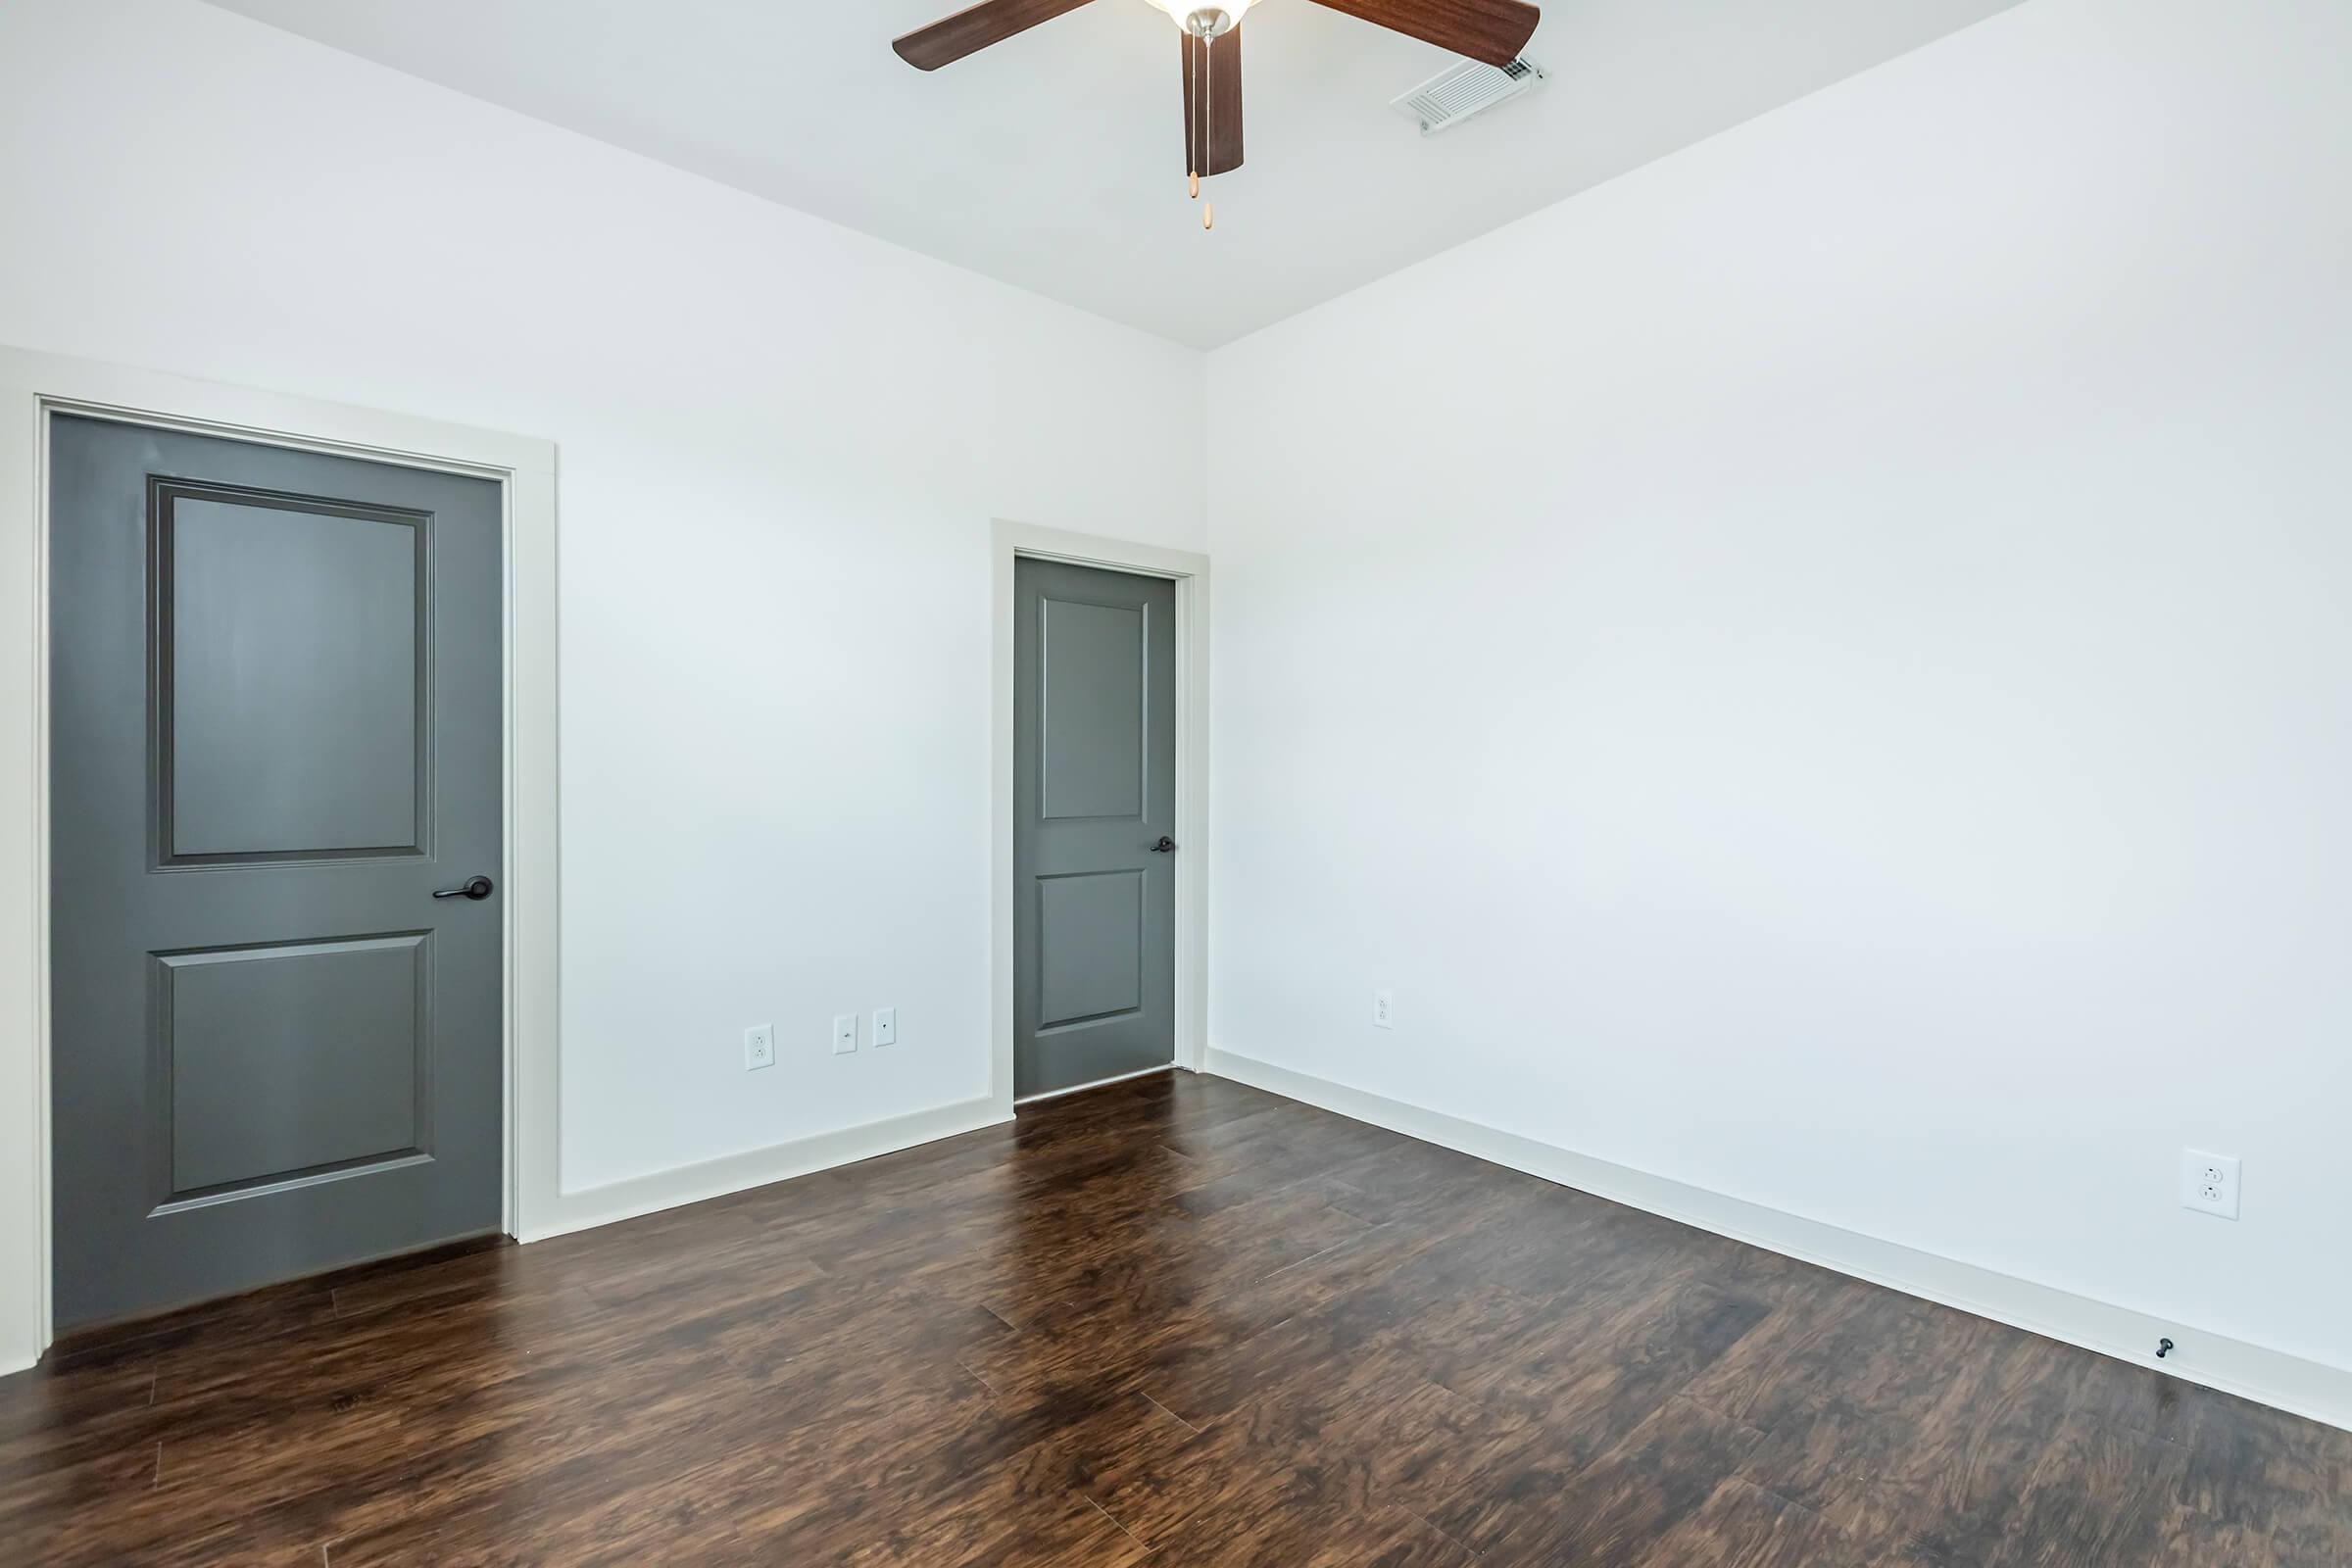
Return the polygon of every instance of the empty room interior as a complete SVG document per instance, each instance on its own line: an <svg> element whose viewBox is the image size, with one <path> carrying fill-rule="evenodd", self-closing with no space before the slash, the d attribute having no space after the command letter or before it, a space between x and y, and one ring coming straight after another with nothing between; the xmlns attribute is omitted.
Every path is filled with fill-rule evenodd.
<svg viewBox="0 0 2352 1568"><path fill-rule="evenodd" d="M867 1568L2342 1568L2352 1544L2352 7L2341 0L0 0L0 1562L29 1565L753 1563Z"/></svg>

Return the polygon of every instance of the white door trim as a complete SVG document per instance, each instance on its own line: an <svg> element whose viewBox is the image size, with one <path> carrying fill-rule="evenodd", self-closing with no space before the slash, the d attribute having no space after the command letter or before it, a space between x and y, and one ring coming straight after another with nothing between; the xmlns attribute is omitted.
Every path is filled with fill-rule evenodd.
<svg viewBox="0 0 2352 1568"><path fill-rule="evenodd" d="M514 1234L540 1228L561 1209L558 689L556 449L553 443L387 413L0 347L0 1374L31 1366L52 1340L51 1302L48 911L47 422L59 411L485 477L501 484L505 534L506 858L500 882L505 943L506 1228Z"/></svg>
<svg viewBox="0 0 2352 1568"><path fill-rule="evenodd" d="M1005 1116L1011 1114L1013 1096L1015 943L1013 851L1014 562L1024 556L1172 579L1176 593L1176 837L1174 1065L1201 1071L1206 1047L1209 801L1208 746L1210 562L1204 555L998 519L993 523L992 918L994 1046L991 1096Z"/></svg>

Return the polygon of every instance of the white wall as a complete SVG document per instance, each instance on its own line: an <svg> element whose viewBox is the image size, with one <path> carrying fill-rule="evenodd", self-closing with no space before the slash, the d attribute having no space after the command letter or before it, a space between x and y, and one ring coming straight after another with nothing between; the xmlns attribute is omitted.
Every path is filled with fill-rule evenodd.
<svg viewBox="0 0 2352 1568"><path fill-rule="evenodd" d="M1200 540L1200 357L1182 349L185 0L0 0L0 341L553 438L561 447L564 894L564 1185L582 1189L988 1094L990 518L994 515L1195 549ZM896 1004L900 1043L837 1059L827 1053L830 1014ZM745 1074L740 1030L772 1019L781 1035L778 1067Z"/></svg>
<svg viewBox="0 0 2352 1568"><path fill-rule="evenodd" d="M2321 1362L2352 1367L2352 9L2332 0L2031 0L2030 4L1211 356L1208 541L1217 565L1211 1041L1226 1051ZM2188 1143L2244 1157L2243 1220L2230 1225L2177 1205L2177 1152ZM1394 988L1400 1024L1369 1028L1374 988Z"/></svg>

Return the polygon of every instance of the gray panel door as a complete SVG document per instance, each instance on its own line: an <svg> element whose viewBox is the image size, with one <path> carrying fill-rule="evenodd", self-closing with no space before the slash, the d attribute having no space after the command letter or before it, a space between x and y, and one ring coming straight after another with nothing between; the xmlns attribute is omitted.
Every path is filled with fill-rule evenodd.
<svg viewBox="0 0 2352 1568"><path fill-rule="evenodd" d="M1173 1060L1174 813L1174 584L1165 580L1023 558L1015 571L1015 1095L1045 1094L1168 1063Z"/></svg>
<svg viewBox="0 0 2352 1568"><path fill-rule="evenodd" d="M60 1329L87 1325L498 1228L503 1215L502 889L481 900L433 894L502 870L502 498L489 481L101 420L59 416L52 427L51 542L54 1311Z"/></svg>

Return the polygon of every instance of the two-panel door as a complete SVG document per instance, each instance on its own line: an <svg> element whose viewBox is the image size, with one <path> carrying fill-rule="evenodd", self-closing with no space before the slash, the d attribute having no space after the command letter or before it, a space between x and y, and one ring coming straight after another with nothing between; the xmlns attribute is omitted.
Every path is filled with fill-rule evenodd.
<svg viewBox="0 0 2352 1568"><path fill-rule="evenodd" d="M502 495L490 480L107 420L57 416L50 435L53 1313L61 1329L109 1320L500 1227L503 1207L503 944L498 890L503 839Z"/></svg>
<svg viewBox="0 0 2352 1568"><path fill-rule="evenodd" d="M1174 1030L1175 750L1175 588L1165 579L1023 557L1015 564L1015 1096L1022 1098L1082 1086L1172 1062Z"/></svg>

